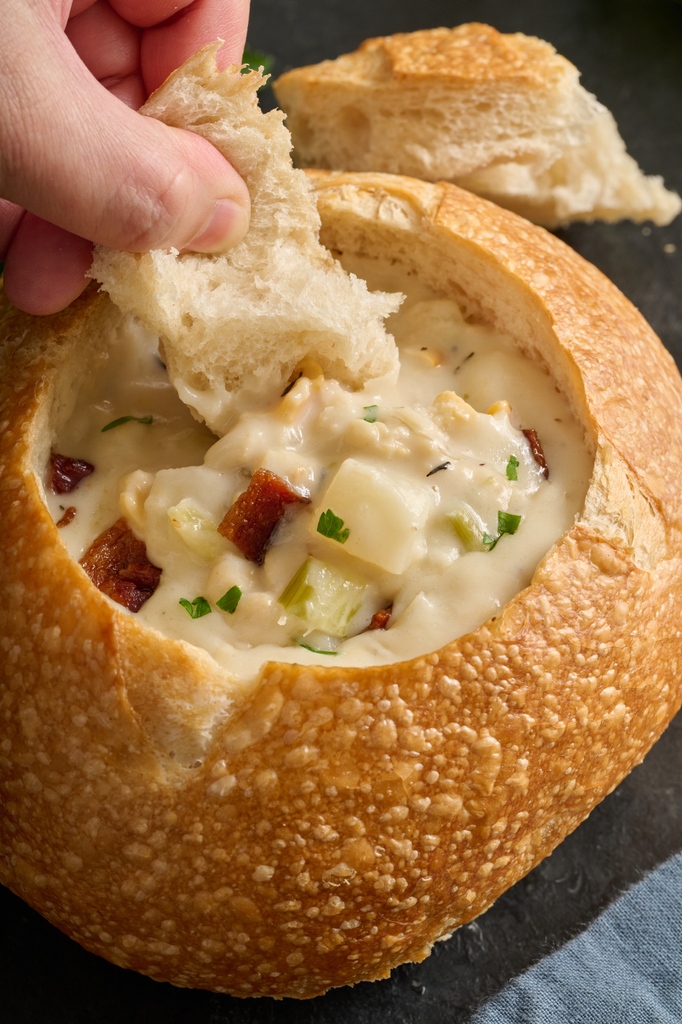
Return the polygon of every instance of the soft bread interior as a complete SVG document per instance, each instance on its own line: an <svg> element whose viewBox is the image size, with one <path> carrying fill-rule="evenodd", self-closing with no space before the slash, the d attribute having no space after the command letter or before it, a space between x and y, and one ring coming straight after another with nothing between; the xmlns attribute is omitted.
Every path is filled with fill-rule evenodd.
<svg viewBox="0 0 682 1024"><path fill-rule="evenodd" d="M313 357L329 375L351 385L394 369L397 357L393 340L384 330L383 319L399 305L399 297L368 293L365 283L345 273L318 241L319 217L305 176L290 165L290 138L278 110L264 114L258 106L257 91L264 79L258 71L240 75L235 67L217 72L214 45L193 57L152 96L142 111L168 124L200 133L229 158L248 184L252 203L251 225L246 239L225 255L208 257L162 251L140 254L97 249L91 272L121 309L131 312L160 337L171 377L186 403L219 434L230 416L232 399L239 391L239 402L247 404L249 394L284 385L303 358Z"/></svg>
<svg viewBox="0 0 682 1024"><path fill-rule="evenodd" d="M487 25L467 24L451 29L441 28L366 40L357 51L320 64L288 71L273 84L293 137L296 157L301 166L407 174L430 181L450 180L548 227L575 221L634 219L667 224L681 211L680 197L666 190L660 177L646 177L628 154L611 113L580 85L578 70L547 42L520 34L504 35Z"/></svg>

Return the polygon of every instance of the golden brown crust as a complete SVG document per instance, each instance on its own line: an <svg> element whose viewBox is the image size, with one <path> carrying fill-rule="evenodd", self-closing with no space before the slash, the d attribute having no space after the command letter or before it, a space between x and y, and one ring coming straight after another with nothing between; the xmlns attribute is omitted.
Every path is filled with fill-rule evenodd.
<svg viewBox="0 0 682 1024"><path fill-rule="evenodd" d="M559 56L550 44L538 39L520 34L502 34L490 26L479 23L470 23L451 28L437 28L365 40L357 52L380 51L387 57L393 77L397 80L443 79L451 86L478 84L489 81L513 83L516 88L556 77L557 72L564 74L569 62Z"/></svg>
<svg viewBox="0 0 682 1024"><path fill-rule="evenodd" d="M395 964L424 957L434 941L479 913L561 841L644 755L680 705L680 465L682 386L669 358L642 319L612 285L554 238L455 188L376 176L314 174L327 243L334 248L391 253L433 286L466 296L472 312L493 322L503 319L571 394L595 452L595 473L583 515L540 564L530 586L507 605L500 617L432 655L399 665L345 670L269 664L251 694L223 721L211 717L221 700L219 674L211 661L144 628L97 592L67 555L46 509L35 473L48 460L50 404L54 381L108 316L106 300L92 294L63 316L36 323L15 313L4 321L0 506L6 555L0 568L2 675L0 878L78 941L113 961L180 984L251 994L313 996L335 985L385 976ZM192 742L178 759L168 757L167 734L192 735L192 713L210 737L203 761L190 767Z"/></svg>
<svg viewBox="0 0 682 1024"><path fill-rule="evenodd" d="M539 39L521 34L502 34L490 26L479 23L468 23L452 28L443 27L368 39L363 42L354 53L347 54L338 60L292 69L278 78L276 86L293 80L305 87L315 87L339 75L346 80L375 78L379 80L390 78L402 87L427 81L446 84L450 88L468 88L490 82L516 89L537 87L544 88L574 67L548 43Z"/></svg>

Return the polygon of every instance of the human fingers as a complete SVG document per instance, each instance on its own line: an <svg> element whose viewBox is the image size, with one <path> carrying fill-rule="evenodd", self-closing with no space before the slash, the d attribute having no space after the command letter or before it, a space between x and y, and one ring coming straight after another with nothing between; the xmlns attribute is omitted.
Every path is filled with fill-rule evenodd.
<svg viewBox="0 0 682 1024"><path fill-rule="evenodd" d="M133 24L144 28L141 41L141 68L146 90L152 92L193 53L219 38L225 41L218 55L219 68L240 62L245 44L250 5L249 0L195 0L178 4L176 0L150 0L142 7L137 0L110 0L111 5L120 16Z"/></svg>
<svg viewBox="0 0 682 1024"><path fill-rule="evenodd" d="M0 45L5 61L4 89L0 80L0 133L4 139L0 167L0 203L0 255L6 250L5 288L14 302L31 313L49 313L64 307L84 288L91 257L91 240L134 251L171 246L216 252L241 239L248 225L249 196L242 181L215 149L198 136L172 129L129 111L95 81L92 74L102 77L121 96L128 89L127 102L137 105L145 91L134 69L139 34L104 3L81 1L79 18L71 19L70 46L61 30L61 13L53 9L54 20L30 21L40 4L21 9L8 26L10 38ZM96 28L100 27L99 43L109 31L114 43L105 54L95 55ZM212 21L205 19L196 31L211 34ZM34 215L23 215L22 205L31 206ZM74 58L80 50L88 67ZM207 15L200 8L192 16Z"/></svg>
<svg viewBox="0 0 682 1024"><path fill-rule="evenodd" d="M154 0L141 6L137 0L90 0L88 7L79 15L69 20L66 33L77 53L94 76L129 105L140 106L151 92L162 83L169 74L193 53L206 44L222 38L225 42L218 55L219 67L239 62L243 52L249 13L249 0L189 0L180 8L175 0Z"/></svg>
<svg viewBox="0 0 682 1024"><path fill-rule="evenodd" d="M0 264L4 261L11 241L20 222L25 212L22 208L6 200L0 198Z"/></svg>
<svg viewBox="0 0 682 1024"><path fill-rule="evenodd" d="M4 288L9 298L18 308L35 315L51 314L65 308L84 290L88 283L86 275L92 261L92 243L27 212L20 221L8 249L4 274Z"/></svg>
<svg viewBox="0 0 682 1024"><path fill-rule="evenodd" d="M219 244L205 232L214 216L223 235L221 247L244 235L248 219L248 193L242 180L217 150L199 136L168 127L128 109L96 82L78 59L58 26L30 25L33 8L29 4L5 29L16 37L16 46L7 46L5 73L0 81L0 133L4 139L0 165L0 195L75 234L118 248L140 251L160 247L188 247L199 235L212 250Z"/></svg>
<svg viewBox="0 0 682 1024"><path fill-rule="evenodd" d="M70 18L65 30L68 39L83 63L94 77L111 92L128 105L136 109L142 105L147 97L141 74L140 63L140 48L141 30L117 14L106 0L97 0L81 13Z"/></svg>

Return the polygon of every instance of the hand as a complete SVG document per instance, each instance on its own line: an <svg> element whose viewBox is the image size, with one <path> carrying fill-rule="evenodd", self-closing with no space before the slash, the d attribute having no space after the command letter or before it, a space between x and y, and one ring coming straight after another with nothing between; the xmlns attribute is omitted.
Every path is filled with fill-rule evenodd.
<svg viewBox="0 0 682 1024"><path fill-rule="evenodd" d="M140 253L153 248L185 248L205 252L222 251L239 241L248 229L249 197L245 184L231 165L205 139L138 114L135 109L191 54L219 37L226 40L218 55L219 67L242 60L250 0L0 0L0 249L0 261L5 260L4 283L10 300L26 312L45 315L65 308L86 286L93 242Z"/></svg>

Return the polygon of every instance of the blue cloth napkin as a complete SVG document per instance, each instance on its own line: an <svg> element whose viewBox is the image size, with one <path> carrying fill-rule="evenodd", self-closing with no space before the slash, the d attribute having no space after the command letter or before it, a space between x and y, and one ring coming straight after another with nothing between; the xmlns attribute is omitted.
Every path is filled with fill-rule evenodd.
<svg viewBox="0 0 682 1024"><path fill-rule="evenodd" d="M582 933L511 982L471 1017L471 1024L682 1024L682 856L681 852L655 870L614 902Z"/></svg>

